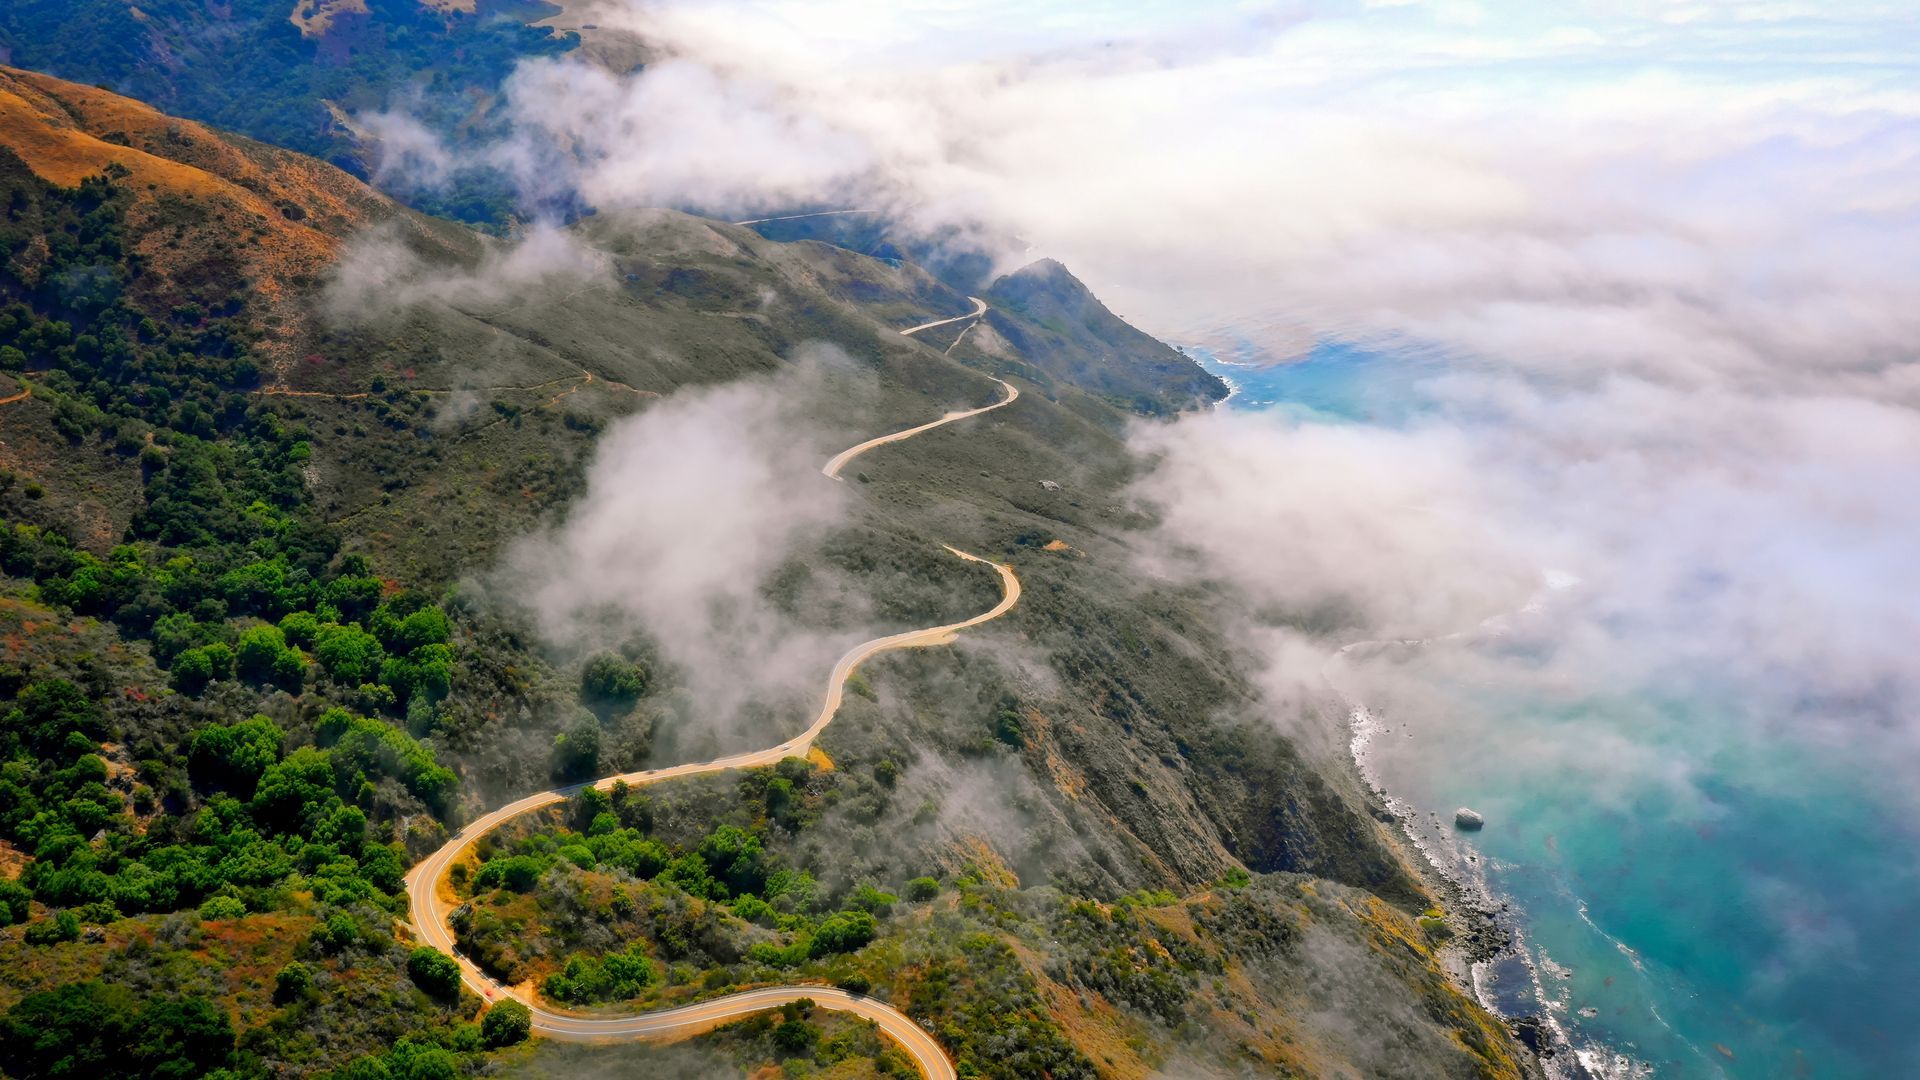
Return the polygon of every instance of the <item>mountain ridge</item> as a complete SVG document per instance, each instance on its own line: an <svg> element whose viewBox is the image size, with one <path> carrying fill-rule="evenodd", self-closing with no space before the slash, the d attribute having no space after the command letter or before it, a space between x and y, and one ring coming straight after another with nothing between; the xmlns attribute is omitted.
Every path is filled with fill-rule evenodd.
<svg viewBox="0 0 1920 1080"><path fill-rule="evenodd" d="M868 979L986 1076L1146 1076L1170 1061L1303 1072L1395 1070L1402 1043L1444 1075L1521 1075L1521 1055L1499 1024L1447 983L1418 914L1432 899L1345 765L1310 760L1266 718L1207 590L1141 580L1133 554L1146 519L1123 503L1135 463L1117 432L1140 413L1174 413L1206 397L1190 363L1116 319L1061 268L1004 279L980 328L953 342L898 331L972 306L924 270L665 210L593 215L565 235L600 260L586 276L528 279L508 297L432 290L368 323L327 315L326 275L284 273L282 295L262 300L245 286L256 251L211 214L170 222L152 212L173 170L86 127L141 119L129 143L166 139L167 123L90 91L0 72L13 88L0 146L74 145L129 174L49 187L39 175L0 175L20 215L6 238L0 360L26 367L35 392L0 411L0 561L9 772L61 791L102 761L88 833L49 844L8 817L1 838L23 856L22 930L0 936L0 1007L99 976L140 940L188 974L175 989L243 1020L241 1051L300 1075L366 1055L444 1053L457 1069L488 1061L461 1028L480 1003L438 993L391 933L393 872L501 795L542 789L584 767L707 759L728 735L688 720L685 691L643 636L589 657L542 644L534 625L461 581L579 504L601 433L679 390L777 377L820 341L837 347L860 393L822 396L811 419L842 445L989 400L990 373L1020 386L1019 401L952 431L862 458L848 520L768 582L765 601L828 632L932 624L979 609L981 583L944 565L949 541L1017 565L1026 590L987 648L876 661L811 761L653 791L651 803L569 804L514 837L537 871L527 886L478 893L460 947L508 975L578 995L618 941L693 973L632 991L661 1004L818 962L818 978ZM338 235L301 222L317 252L377 243L420 284L484 275L511 246L400 210L315 161L267 169L282 153L194 127L182 155L215 166L188 176L254 222L282 177L318 176L312 206L343 193ZM773 864L816 877L822 911L785 899L779 920L692 878L637 873L645 841L683 861L737 836L750 836ZM142 284L146 255L172 242L240 270L204 285L205 311ZM993 776L1019 827L991 830L924 810L956 775ZM16 256L40 243L60 274L85 269L106 283L103 306L20 272ZM91 688L93 755L59 736L61 681ZM813 957L795 935L842 931L872 915L873 948ZM873 901L859 886L898 888L934 869L942 901ZM157 891L186 844L219 880ZM303 834L351 827L353 806L366 836L314 854ZM1393 1047L1313 1018L1328 1011L1393 1032ZM236 748L256 738L265 774L241 781ZM504 846L473 866L468 889L511 859ZM820 602L842 592L870 598L870 615ZM75 550L55 538L75 521L98 522ZM67 223L87 223L91 247L61 243ZM50 943L65 916L90 937ZM332 779L294 788L320 762ZM312 348L281 369L257 361ZM387 657L365 667L344 643Z"/></svg>

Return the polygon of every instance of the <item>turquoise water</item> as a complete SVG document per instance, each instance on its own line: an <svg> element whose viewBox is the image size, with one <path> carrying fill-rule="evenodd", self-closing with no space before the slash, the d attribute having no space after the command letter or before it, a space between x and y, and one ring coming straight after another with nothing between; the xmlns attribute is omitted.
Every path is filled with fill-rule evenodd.
<svg viewBox="0 0 1920 1080"><path fill-rule="evenodd" d="M1674 1077L1920 1077L1920 832L1913 823L1911 794L1881 773L1862 742L1804 739L1821 707L1766 688L1714 683L1710 674L1685 685L1583 687L1536 676L1555 656L1554 619L1541 619L1500 637L1434 644L1355 661L1356 683L1385 729L1371 741L1367 758L1386 789L1424 814L1471 804L1489 821L1460 851L1498 899L1510 902L1552 1015L1606 1072ZM1229 408L1280 411L1301 423L1406 424L1434 407L1433 385L1460 370L1439 359L1325 344L1301 362L1268 367L1225 365L1198 349L1194 355L1237 386ZM1508 969L1493 996L1524 1012L1532 997ZM1444 826L1433 832L1445 845L1457 835Z"/></svg>

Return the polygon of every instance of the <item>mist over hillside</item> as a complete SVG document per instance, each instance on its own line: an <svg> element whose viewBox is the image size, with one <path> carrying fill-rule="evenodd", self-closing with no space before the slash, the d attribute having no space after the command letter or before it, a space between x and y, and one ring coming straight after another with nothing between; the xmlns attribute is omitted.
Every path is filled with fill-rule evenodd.
<svg viewBox="0 0 1920 1080"><path fill-rule="evenodd" d="M2 1062L11 1075L52 1074L44 1032L103 1062L153 1030L152 1069L303 1074L541 1066L505 1005L483 1011L403 881L491 806L550 786L761 748L806 726L836 653L855 641L963 619L994 604L993 580L945 549L983 551L1024 586L1000 623L864 664L808 752L722 776L582 792L491 832L454 862L448 947L538 1004L639 1012L775 985L858 987L935 1034L939 1055L987 1075L1149 1075L1171 1059L1308 1070L1427 1059L1458 1075L1523 1074L1525 1052L1442 972L1428 889L1343 763L1281 736L1202 588L1138 580L1128 429L1223 397L1222 382L1113 315L1057 263L995 280L977 304L921 268L665 210L613 210L501 241L417 214L324 165L45 77L6 71L8 377L4 491L10 816ZM803 1005L729 1030L714 1051L742 1064L796 1055L883 1075L907 1067L890 1037ZM1006 407L865 455L838 483L819 471L832 450L1017 392ZM1397 1031L1393 1052L1354 1036L1347 1018Z"/></svg>
<svg viewBox="0 0 1920 1080"><path fill-rule="evenodd" d="M1920 470L1913 359L1912 32L1882 6L1443 3L1257 5L328 0L128 4L89 0L0 11L0 230L0 1074L388 1078L571 1074L1000 1077L1890 1075L1913 1055L1893 977L1912 962L1914 709L1911 482Z"/></svg>

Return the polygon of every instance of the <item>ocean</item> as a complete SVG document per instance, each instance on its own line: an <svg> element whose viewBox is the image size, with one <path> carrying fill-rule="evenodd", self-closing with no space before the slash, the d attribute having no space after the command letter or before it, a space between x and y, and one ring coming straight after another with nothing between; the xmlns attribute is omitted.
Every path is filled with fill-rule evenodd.
<svg viewBox="0 0 1920 1080"><path fill-rule="evenodd" d="M1340 687L1361 709L1357 749L1365 771L1415 822L1421 845L1455 875L1483 884L1519 936L1519 958L1478 972L1481 998L1508 1014L1547 1014L1577 1054L1560 1053L1554 1068L1567 1076L1891 1078L1920 1077L1920 836L1912 812L1914 798L1867 748L1805 722L1823 706L1815 700L1783 711L1778 687L1745 686L1709 673L1677 683L1594 685L1554 669L1556 621L1520 614L1485 629L1427 643L1356 649L1341 660ZM1227 363L1203 348L1186 351L1236 387L1226 409L1275 412L1298 424L1408 425L1429 415L1433 380L1460 372L1441 358L1328 342L1296 362L1261 366ZM1468 834L1453 828L1453 810L1464 805L1485 814L1485 829ZM1578 588L1559 598L1547 589L1541 603L1580 603Z"/></svg>

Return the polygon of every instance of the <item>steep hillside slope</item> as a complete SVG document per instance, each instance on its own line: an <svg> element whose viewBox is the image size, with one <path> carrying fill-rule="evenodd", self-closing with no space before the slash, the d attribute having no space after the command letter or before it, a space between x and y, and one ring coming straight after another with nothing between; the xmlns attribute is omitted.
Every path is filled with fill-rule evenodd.
<svg viewBox="0 0 1920 1080"><path fill-rule="evenodd" d="M430 122L449 131L484 123L502 80L520 58L561 53L574 45L574 37L526 25L558 10L549 4L519 0L230 0L224 3L178 0L12 0L0 8L0 61L83 83L103 86L182 116L231 129L358 170L361 150L350 133L335 122L330 105L350 111L384 108L395 95L412 94ZM495 208L468 207L487 215Z"/></svg>
<svg viewBox="0 0 1920 1080"><path fill-rule="evenodd" d="M714 722L644 628L585 647L548 646L500 573L502 549L577 507L602 436L683 390L817 370L799 461L998 396L990 372L1022 390L1013 405L863 458L846 486L846 516L758 584L752 599L807 632L860 638L978 612L993 584L942 553L952 543L1007 561L1026 585L1019 606L962 648L885 657L866 668L816 758L630 797L582 797L485 850L461 880L475 902L458 926L469 955L566 1003L677 1001L808 973L887 995L984 1076L1124 1076L1251 1067L1299 1074L1517 1076L1526 1068L1511 1038L1440 975L1429 896L1344 762L1319 760L1278 733L1208 592L1141 576L1124 425L1217 395L1198 368L1114 318L1062 269L1045 264L1000 282L966 335L900 332L973 307L923 269L667 211L607 215L514 246L413 216L329 168L41 77L0 72L0 374L21 391L0 394L0 683L6 802L0 837L21 884L0 889L0 962L0 1008L29 1000L36 1023L125 1009L127 1028L185 1022L116 995L109 982L164 987L234 1020L240 1063L301 1075L371 1053L391 1072L423 1055L478 1068L477 1007L392 939L399 870L481 809L571 779L760 746L810 708L821 672L732 728ZM25 1077L18 1044L0 1024L0 1068ZM681 527L720 546L722 524L691 517Z"/></svg>
<svg viewBox="0 0 1920 1080"><path fill-rule="evenodd" d="M310 293L337 257L343 239L374 224L404 216L393 203L352 178L309 157L216 132L111 93L15 69L0 69L0 144L37 177L66 188L113 169L131 195L127 211L141 273L129 284L143 303L162 311L193 302L214 311L237 301L252 306L251 317L286 341L299 335L311 310ZM31 251L16 254L15 268L31 276Z"/></svg>

